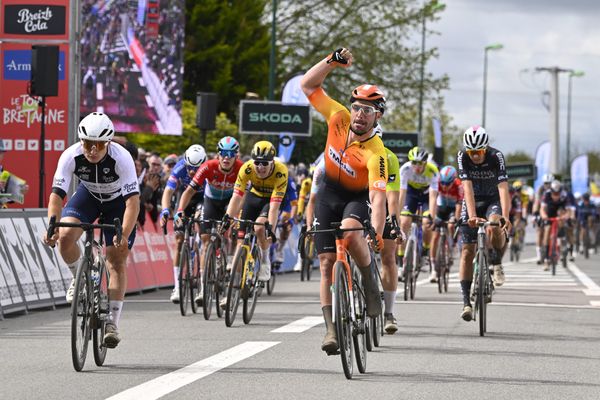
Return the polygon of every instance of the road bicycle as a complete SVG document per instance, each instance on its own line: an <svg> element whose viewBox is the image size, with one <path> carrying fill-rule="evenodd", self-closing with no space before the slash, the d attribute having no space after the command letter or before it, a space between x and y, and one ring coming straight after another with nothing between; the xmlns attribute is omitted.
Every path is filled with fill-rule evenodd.
<svg viewBox="0 0 600 400"><path fill-rule="evenodd" d="M268 229L268 224L255 222L255 221L232 218L232 220L240 224L240 228L244 235L242 243L238 247L233 258L229 281L227 289L227 297L225 311L225 322L227 327L231 327L235 319L241 299L243 303L243 320L245 324L249 324L253 316L258 298L264 287L264 283L259 281L258 277L261 266L261 250L257 242L257 238L254 230L254 226L264 226Z"/></svg>
<svg viewBox="0 0 600 400"><path fill-rule="evenodd" d="M227 242L220 233L221 220L206 219L199 222L210 225L210 237L205 251L204 260L204 270L201 282L203 297L203 315L206 320L209 320L212 312L213 303L216 303L216 311L219 318L223 316L223 311L219 304L221 299L225 298L227 291L227 284L229 280L229 275L227 271Z"/></svg>
<svg viewBox="0 0 600 400"><path fill-rule="evenodd" d="M558 236L560 229L559 224L561 219L557 217L551 217L546 219L546 224L550 224L550 231L548 241L547 258L551 268L552 275L556 275L556 266L560 259L564 268L567 264L567 247L562 245L563 238Z"/></svg>
<svg viewBox="0 0 600 400"><path fill-rule="evenodd" d="M301 228L301 236L299 236L303 239L298 241L298 249L301 259L301 281L308 281L311 279L311 275L313 267L313 262L316 255L316 248L314 244L314 239L312 235L305 235L307 228L306 224L304 223Z"/></svg>
<svg viewBox="0 0 600 400"><path fill-rule="evenodd" d="M56 217L52 216L49 221L47 237L52 237L56 229L63 227L82 228L85 234L83 259L76 273L74 295L71 307L71 350L73 367L77 372L82 370L86 360L89 340L92 339L94 360L97 366L103 366L108 348L104 342L105 326L110 312L109 307L108 288L110 279L104 254L104 241L103 229L115 229L118 243L122 238L122 227L119 219L115 218L112 224L104 224L56 222ZM98 241L93 237L96 229L100 229L100 235Z"/></svg>
<svg viewBox="0 0 600 400"><path fill-rule="evenodd" d="M510 244L510 262L519 262L521 253L523 248L525 231L523 226L523 222L521 221L513 227L514 233L511 239Z"/></svg>
<svg viewBox="0 0 600 400"><path fill-rule="evenodd" d="M448 291L448 286L450 271L450 269L453 263L452 254L452 245L450 237L448 233L448 221L438 221L437 226L433 228L439 230L439 241L435 257L435 265L437 276L438 292L440 293Z"/></svg>
<svg viewBox="0 0 600 400"><path fill-rule="evenodd" d="M412 219L410 233L407 239L404 256L403 263L404 300L407 301L409 297L414 301L418 277L422 266L423 239L422 220L425 218L430 218L417 214L411 214L410 216Z"/></svg>
<svg viewBox="0 0 600 400"><path fill-rule="evenodd" d="M201 220L194 218L183 216L180 223L183 227L184 231L184 238L180 249L179 266L179 278L178 286L180 298L179 303L181 316L187 316L188 305L191 303L192 313L197 314L197 305L195 301L195 293L200 290L201 282L199 243L197 235L194 229L195 224L200 222ZM166 223L163 227L163 234L167 233Z"/></svg>
<svg viewBox="0 0 600 400"><path fill-rule="evenodd" d="M486 222L478 222L477 241L477 250L474 262L474 275L472 292L472 296L474 300L474 321L479 321L479 330L480 336L484 336L487 330L487 304L491 302L494 287L488 260L487 238L486 231L487 227L501 226L501 222L484 221Z"/></svg>
<svg viewBox="0 0 600 400"><path fill-rule="evenodd" d="M336 251L336 260L332 269L332 282L331 286L332 298L333 322L335 326L343 370L346 378L352 379L354 359L360 373L366 373L367 351L367 333L369 329L370 319L367 314L366 303L366 294L362 282L362 275L353 264L348 262L348 243L344 236L344 232L357 231L366 231L374 241L375 233L369 221L365 220L361 228L341 228L341 223L331 223L332 229L312 230L306 232L305 235L313 235L317 233L330 233L335 235Z"/></svg>

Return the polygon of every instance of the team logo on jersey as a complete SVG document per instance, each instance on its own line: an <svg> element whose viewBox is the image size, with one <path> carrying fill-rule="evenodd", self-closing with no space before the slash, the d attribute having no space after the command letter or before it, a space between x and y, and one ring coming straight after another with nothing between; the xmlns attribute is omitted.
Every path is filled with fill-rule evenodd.
<svg viewBox="0 0 600 400"><path fill-rule="evenodd" d="M110 168L103 168L103 172L104 174L108 174L110 172Z"/></svg>
<svg viewBox="0 0 600 400"><path fill-rule="evenodd" d="M84 173L90 173L91 171L87 166L83 165L77 169L77 174Z"/></svg>
<svg viewBox="0 0 600 400"><path fill-rule="evenodd" d="M281 178L287 176L283 173L279 172L276 173L276 178Z"/></svg>
<svg viewBox="0 0 600 400"><path fill-rule="evenodd" d="M65 181L65 179L63 178L57 178L55 179L54 180L54 186L60 187L60 186L64 185Z"/></svg>
<svg viewBox="0 0 600 400"><path fill-rule="evenodd" d="M125 184L123 187L125 193L128 193L133 192L137 190L138 184L137 182L133 182L131 183Z"/></svg>
<svg viewBox="0 0 600 400"><path fill-rule="evenodd" d="M395 182L396 178L396 174L390 174L388 177L388 182Z"/></svg>
<svg viewBox="0 0 600 400"><path fill-rule="evenodd" d="M378 180L373 183L373 187L380 190L385 190L386 186L386 182L383 180Z"/></svg>
<svg viewBox="0 0 600 400"><path fill-rule="evenodd" d="M245 174L250 174L252 171L251 167L249 165L245 170Z"/></svg>
<svg viewBox="0 0 600 400"><path fill-rule="evenodd" d="M383 178L385 177L387 170L386 172L386 167L384 158L381 156L380 155L379 159L380 177Z"/></svg>
<svg viewBox="0 0 600 400"><path fill-rule="evenodd" d="M338 152L331 146L329 146L328 152L328 156L330 160L331 160L338 165L340 169L353 178L357 176L355 170L342 160L342 155Z"/></svg>

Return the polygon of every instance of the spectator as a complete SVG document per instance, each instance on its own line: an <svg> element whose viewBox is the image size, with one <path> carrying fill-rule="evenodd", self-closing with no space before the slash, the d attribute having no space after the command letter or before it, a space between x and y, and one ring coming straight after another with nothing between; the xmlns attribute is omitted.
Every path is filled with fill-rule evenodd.
<svg viewBox="0 0 600 400"><path fill-rule="evenodd" d="M173 168L178 161L179 160L177 155L175 154L170 154L164 159L163 166L163 176L167 178L169 177Z"/></svg>
<svg viewBox="0 0 600 400"><path fill-rule="evenodd" d="M6 147L4 145L4 141L0 137L0 193L3 194L7 193L7 189L9 186L11 178L14 179L14 178L9 172L4 169L3 162L4 155L6 151ZM23 196L29 191L29 186L24 182L21 186L21 193ZM12 200L6 201L0 198L0 208L4 208L5 203L12 203Z"/></svg>

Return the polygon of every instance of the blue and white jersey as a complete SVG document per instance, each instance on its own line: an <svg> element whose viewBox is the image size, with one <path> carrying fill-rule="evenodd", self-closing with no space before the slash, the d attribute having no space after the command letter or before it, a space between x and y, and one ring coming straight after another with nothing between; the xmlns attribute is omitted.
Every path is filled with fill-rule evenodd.
<svg viewBox="0 0 600 400"><path fill-rule="evenodd" d="M190 167L185 164L185 160L181 159L183 160L179 160L172 170L171 174L165 186L175 191L179 188L182 190L185 190L192 180L194 175L198 168ZM204 193L204 185L197 188L198 193Z"/></svg>

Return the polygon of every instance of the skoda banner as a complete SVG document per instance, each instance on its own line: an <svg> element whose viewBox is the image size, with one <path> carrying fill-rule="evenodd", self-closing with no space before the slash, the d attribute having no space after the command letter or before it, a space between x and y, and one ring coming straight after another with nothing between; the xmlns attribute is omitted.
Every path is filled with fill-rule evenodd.
<svg viewBox="0 0 600 400"><path fill-rule="evenodd" d="M309 105L309 101L300 87L300 82L303 76L304 75L297 75L289 80L284 87L282 95L282 104ZM280 135L278 152L278 156L282 158L285 162L289 162L290 159L295 146L295 136L287 132L282 132Z"/></svg>
<svg viewBox="0 0 600 400"><path fill-rule="evenodd" d="M400 158L405 159L410 149L418 145L419 134L416 132L384 132L382 139L385 147L386 147L394 153Z"/></svg>
<svg viewBox="0 0 600 400"><path fill-rule="evenodd" d="M538 188L543 184L542 179L545 174L549 173L549 164L551 150L551 146L550 141L544 141L538 146L536 150L535 163L537 175L534 184L534 189L537 193Z"/></svg>
<svg viewBox="0 0 600 400"><path fill-rule="evenodd" d="M278 134L281 132L288 132L288 135L301 136L310 136L311 128L310 107L306 105L284 105L280 102L264 101L244 100L240 102L240 113L239 132L246 134Z"/></svg>

